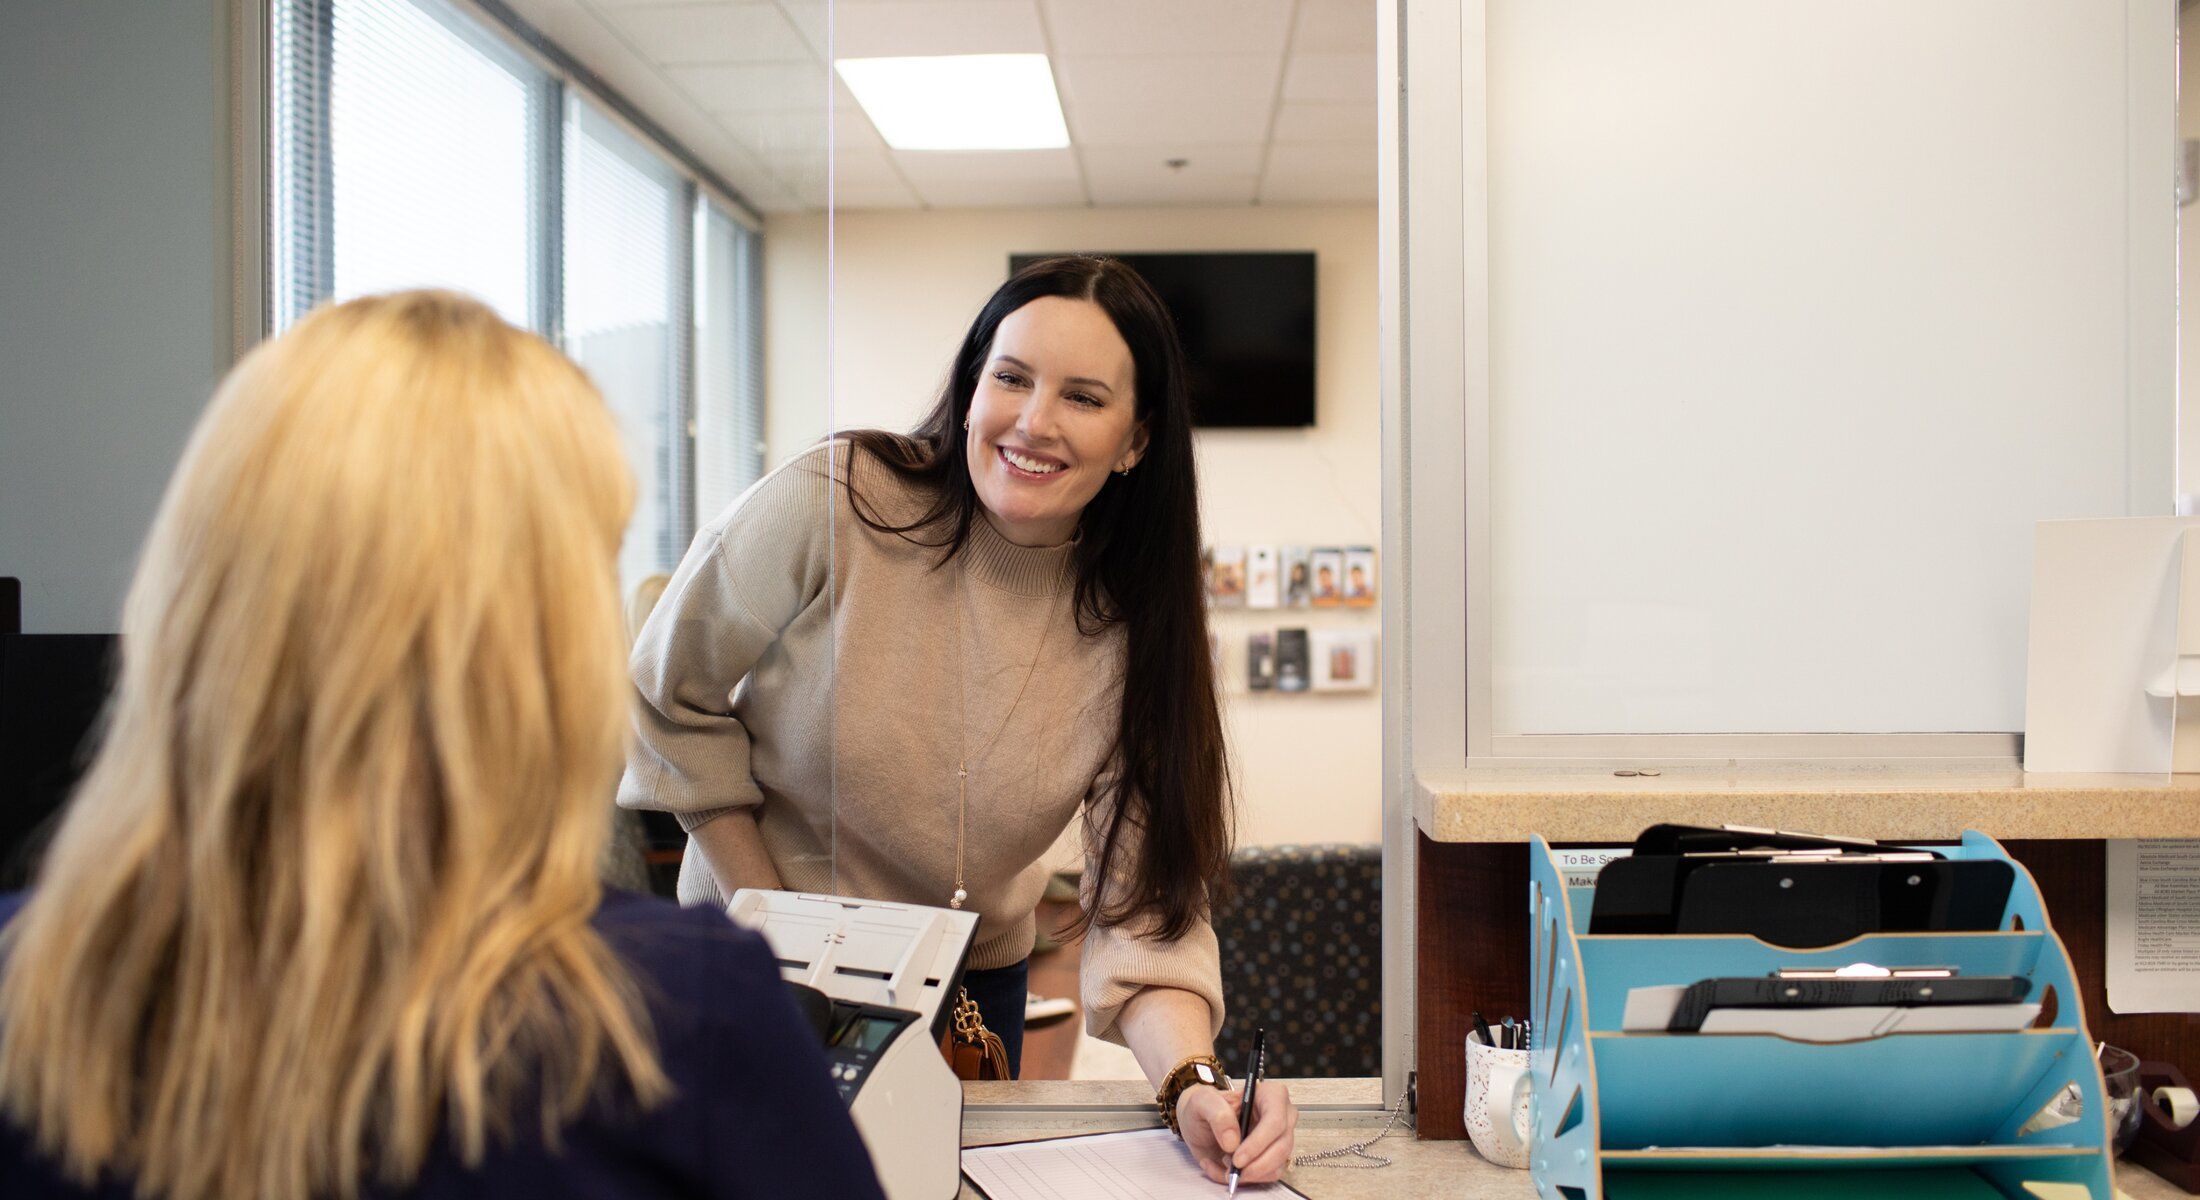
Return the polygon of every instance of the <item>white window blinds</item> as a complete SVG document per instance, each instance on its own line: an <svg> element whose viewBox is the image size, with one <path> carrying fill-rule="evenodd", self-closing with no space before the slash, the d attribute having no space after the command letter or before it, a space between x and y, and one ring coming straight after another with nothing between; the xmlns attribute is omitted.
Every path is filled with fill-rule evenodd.
<svg viewBox="0 0 2200 1200"><path fill-rule="evenodd" d="M409 287L445 287L479 296L515 324L540 328L546 307L539 254L547 174L542 153L555 123L551 78L472 20L439 0L278 0L273 10L272 317L279 331L321 301Z"/></svg>
<svg viewBox="0 0 2200 1200"><path fill-rule="evenodd" d="M684 181L609 118L575 98L570 105L565 161L564 326L566 349L591 374L618 419L637 486L636 510L620 555L621 585L627 593L651 574L671 571L693 533L688 398L691 208Z"/></svg>
<svg viewBox="0 0 2200 1200"><path fill-rule="evenodd" d="M705 202L699 214L700 236L695 306L697 385L695 456L696 462L696 519L699 525L713 519L761 475L764 457L762 420L761 239L717 205Z"/></svg>

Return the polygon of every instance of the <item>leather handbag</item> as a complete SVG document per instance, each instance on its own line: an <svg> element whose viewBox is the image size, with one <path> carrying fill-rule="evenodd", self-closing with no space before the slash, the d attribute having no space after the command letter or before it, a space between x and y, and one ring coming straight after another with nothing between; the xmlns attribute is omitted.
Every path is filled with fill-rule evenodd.
<svg viewBox="0 0 2200 1200"><path fill-rule="evenodd" d="M964 989L959 988L948 1029L941 1039L941 1051L958 1079L969 1081L1006 1081L1011 1077L1005 1045L999 1036L985 1027L979 1008Z"/></svg>

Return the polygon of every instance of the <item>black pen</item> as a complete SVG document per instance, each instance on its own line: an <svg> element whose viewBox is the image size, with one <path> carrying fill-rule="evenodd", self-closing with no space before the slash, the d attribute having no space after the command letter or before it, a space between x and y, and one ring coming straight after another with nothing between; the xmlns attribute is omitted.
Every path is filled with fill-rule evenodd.
<svg viewBox="0 0 2200 1200"><path fill-rule="evenodd" d="M1240 1152L1253 1124L1255 1093L1264 1069L1265 1051L1265 1028L1259 1028L1256 1032L1251 1064L1246 1080L1240 1119ZM1242 1168L1233 1165L1228 1174L1228 1195L1235 1196Z"/></svg>
<svg viewBox="0 0 2200 1200"><path fill-rule="evenodd" d="M1516 1026L1513 1018L1507 1016L1503 1023L1503 1048L1508 1050L1516 1048L1514 1043L1515 1039L1514 1034Z"/></svg>
<svg viewBox="0 0 2200 1200"><path fill-rule="evenodd" d="M1472 1015L1474 1030L1480 1037L1483 1044L1487 1047L1494 1049L1498 1047L1490 1029L1479 1010L1475 1010Z"/></svg>

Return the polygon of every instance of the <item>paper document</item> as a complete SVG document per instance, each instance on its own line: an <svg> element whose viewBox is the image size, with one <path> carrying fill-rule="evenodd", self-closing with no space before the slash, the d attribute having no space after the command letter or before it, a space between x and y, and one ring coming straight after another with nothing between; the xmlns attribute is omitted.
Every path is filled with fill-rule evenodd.
<svg viewBox="0 0 2200 1200"><path fill-rule="evenodd" d="M1226 1195L1226 1186L1208 1181L1183 1143L1164 1128L965 1148L961 1158L962 1172L988 1200L1204 1200ZM1240 1184L1239 1196L1306 1198L1286 1183L1263 1185Z"/></svg>
<svg viewBox="0 0 2200 1200"><path fill-rule="evenodd" d="M1550 852L1563 874L1568 888L1594 887L1598 874L1605 865L1616 859L1631 856L1631 847L1554 849Z"/></svg>
<svg viewBox="0 0 2200 1200"><path fill-rule="evenodd" d="M2126 840L2107 842L2106 981L2108 1008L2115 1013L2200 1012L2200 839Z"/></svg>

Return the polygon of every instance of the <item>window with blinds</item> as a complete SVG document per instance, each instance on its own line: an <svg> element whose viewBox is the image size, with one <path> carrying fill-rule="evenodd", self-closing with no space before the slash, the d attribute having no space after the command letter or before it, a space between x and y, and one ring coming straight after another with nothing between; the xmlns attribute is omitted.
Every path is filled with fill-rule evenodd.
<svg viewBox="0 0 2200 1200"><path fill-rule="evenodd" d="M323 301L403 288L444 287L478 296L511 321L553 338L591 373L617 418L637 484L637 510L619 559L623 589L676 565L694 531L760 476L763 462L761 239L660 146L632 133L555 66L561 55L522 52L505 29L457 0L273 0L270 12L268 326L278 333Z"/></svg>
<svg viewBox="0 0 2200 1200"><path fill-rule="evenodd" d="M762 475L765 456L762 421L763 393L761 298L761 239L720 207L706 200L699 205L695 319L697 389L695 443L696 514L699 523L710 521Z"/></svg>
<svg viewBox="0 0 2200 1200"><path fill-rule="evenodd" d="M275 5L272 35L274 238L272 325L280 331L320 301L409 287L446 287L478 296L515 324L542 329L544 281L536 249L543 237L544 148L556 125L552 79L473 20L439 0L285 0Z"/></svg>
<svg viewBox="0 0 2200 1200"><path fill-rule="evenodd" d="M691 447L687 414L692 207L684 181L608 117L576 98L570 103L565 161L565 341L567 350L591 374L618 419L637 486L635 515L620 554L621 584L629 592L646 576L675 567L693 528Z"/></svg>

